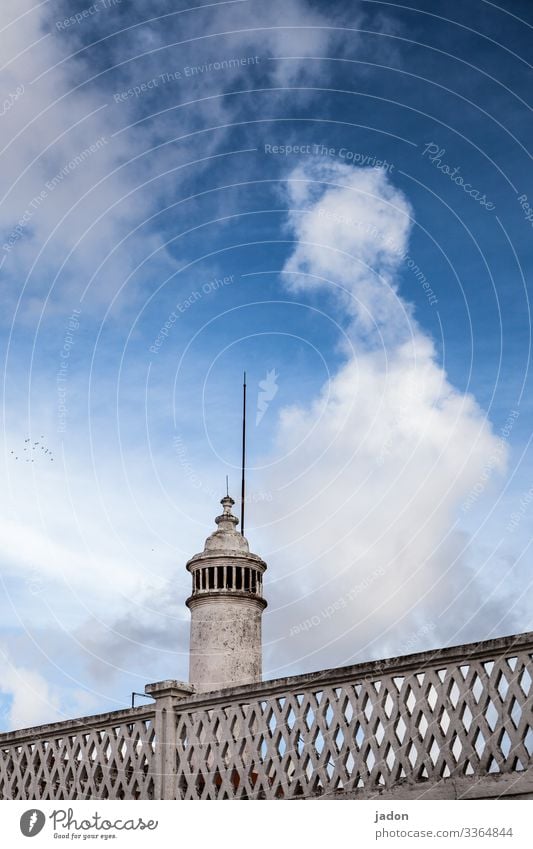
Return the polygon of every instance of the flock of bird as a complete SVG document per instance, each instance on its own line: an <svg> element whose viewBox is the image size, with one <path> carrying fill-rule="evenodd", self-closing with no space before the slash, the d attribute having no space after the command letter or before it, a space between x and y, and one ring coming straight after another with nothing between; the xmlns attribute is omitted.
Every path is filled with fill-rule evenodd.
<svg viewBox="0 0 533 849"><path fill-rule="evenodd" d="M44 443L38 441L32 442L30 437L24 440L25 445L20 455L16 454L14 449L10 452L14 457L15 460L25 460L25 462L34 462L36 459L31 457L31 452L40 450L43 454L39 456L45 457L51 461L54 459L52 450L46 447ZM23 456L23 452L28 452L26 457ZM40 440L44 439L44 435L41 435Z"/></svg>

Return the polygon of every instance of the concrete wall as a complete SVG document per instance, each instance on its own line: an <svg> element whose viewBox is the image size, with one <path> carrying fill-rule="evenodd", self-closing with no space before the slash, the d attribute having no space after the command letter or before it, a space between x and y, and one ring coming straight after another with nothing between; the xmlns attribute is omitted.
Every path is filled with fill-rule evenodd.
<svg viewBox="0 0 533 849"><path fill-rule="evenodd" d="M260 682L262 673L261 641L261 622L263 606L262 601L249 598L248 594L233 591L216 595L198 596L191 599L189 603L191 613L190 666L189 681L194 684L196 692L207 692L244 684Z"/></svg>

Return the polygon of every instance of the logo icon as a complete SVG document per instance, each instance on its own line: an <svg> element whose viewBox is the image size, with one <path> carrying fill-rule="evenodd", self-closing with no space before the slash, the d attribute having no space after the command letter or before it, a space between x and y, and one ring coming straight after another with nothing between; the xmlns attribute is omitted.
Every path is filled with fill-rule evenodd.
<svg viewBox="0 0 533 849"><path fill-rule="evenodd" d="M268 408L270 403L277 394L279 387L277 383L278 375L275 369L268 370L265 378L258 383L260 391L258 395L256 418L256 426L259 425Z"/></svg>
<svg viewBox="0 0 533 849"><path fill-rule="evenodd" d="M40 833L45 824L46 818L44 813L37 809L31 809L22 814L20 821L20 829L23 835L27 837L33 837Z"/></svg>

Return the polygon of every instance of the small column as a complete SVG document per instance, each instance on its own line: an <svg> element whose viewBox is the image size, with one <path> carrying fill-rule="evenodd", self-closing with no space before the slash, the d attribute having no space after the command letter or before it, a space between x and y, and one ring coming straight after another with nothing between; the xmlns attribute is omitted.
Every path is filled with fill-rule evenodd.
<svg viewBox="0 0 533 849"><path fill-rule="evenodd" d="M155 724L156 744L155 749L154 794L156 800L176 799L176 758L177 749L175 703L194 693L195 689L193 685L175 680L165 680L160 682L145 685L145 693L155 699Z"/></svg>

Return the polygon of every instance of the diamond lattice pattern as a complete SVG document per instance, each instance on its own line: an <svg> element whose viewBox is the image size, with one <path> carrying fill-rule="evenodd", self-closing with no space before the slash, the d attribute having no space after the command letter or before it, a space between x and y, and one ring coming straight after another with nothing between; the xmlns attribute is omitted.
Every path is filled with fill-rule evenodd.
<svg viewBox="0 0 533 849"><path fill-rule="evenodd" d="M531 653L523 652L509 657L427 668L398 675L393 674L321 688L300 689L275 697L191 710L177 708L177 797L185 799L261 799L306 797L367 788L389 788L401 781L434 782L449 777L520 771L532 765L533 737Z"/></svg>

